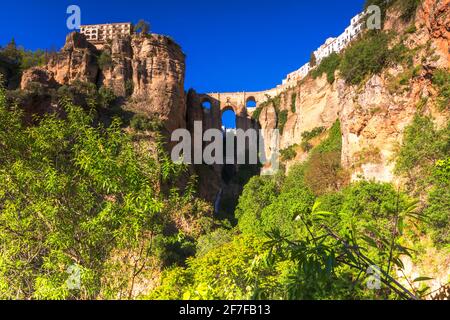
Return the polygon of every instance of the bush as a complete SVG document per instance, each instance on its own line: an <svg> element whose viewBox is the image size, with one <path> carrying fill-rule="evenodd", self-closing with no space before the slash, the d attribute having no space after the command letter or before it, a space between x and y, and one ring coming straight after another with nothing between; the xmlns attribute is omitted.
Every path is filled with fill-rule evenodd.
<svg viewBox="0 0 450 320"><path fill-rule="evenodd" d="M389 37L387 34L379 32L368 32L363 38L353 43L345 50L340 67L341 74L347 83L354 85L360 84L370 75L378 74L386 67L393 57L389 48Z"/></svg>
<svg viewBox="0 0 450 320"><path fill-rule="evenodd" d="M300 145L302 149L304 152L308 152L312 150L313 149L313 145L308 141L302 141L301 145Z"/></svg>
<svg viewBox="0 0 450 320"><path fill-rule="evenodd" d="M140 131L157 131L161 128L161 124L159 120L151 119L143 115L137 114L132 117L132 118L130 122L130 127L135 130Z"/></svg>
<svg viewBox="0 0 450 320"><path fill-rule="evenodd" d="M337 120L330 129L328 135L327 139L326 139L319 145L315 148L314 148L313 152L317 153L334 152L340 152L342 149L342 135L340 122L341 121Z"/></svg>
<svg viewBox="0 0 450 320"><path fill-rule="evenodd" d="M57 94L59 98L64 98L68 99L75 104L79 106L85 107L89 107L93 109L97 108L98 104L98 93L97 88L95 84L88 82L84 82L79 80L75 80L72 84L63 86L58 89Z"/></svg>
<svg viewBox="0 0 450 320"><path fill-rule="evenodd" d="M322 60L318 67L312 71L312 76L314 79L320 77L324 73L326 73L328 82L331 84L334 83L335 79L335 73L338 69L340 65L341 61L341 56L334 52Z"/></svg>
<svg viewBox="0 0 450 320"><path fill-rule="evenodd" d="M303 142L304 141L309 141L323 133L326 129L325 127L317 127L313 129L313 130L302 133Z"/></svg>
<svg viewBox="0 0 450 320"><path fill-rule="evenodd" d="M288 112L287 110L283 110L278 113L278 120L277 127L279 130L280 131L280 135L282 135L284 131L284 129L288 119Z"/></svg>
<svg viewBox="0 0 450 320"><path fill-rule="evenodd" d="M423 0L395 0L391 1L381 0L366 0L365 7L366 9L371 5L376 5L380 7L382 13L383 21L385 20L386 12L388 8L395 7L400 11L402 20L407 22L414 18L418 7Z"/></svg>
<svg viewBox="0 0 450 320"><path fill-rule="evenodd" d="M437 69L433 74L432 82L434 86L438 89L438 108L442 111L450 108L450 72L445 69Z"/></svg>
<svg viewBox="0 0 450 320"><path fill-rule="evenodd" d="M426 116L416 115L411 124L405 130L403 141L397 154L396 173L404 175L408 178L408 183L409 191L417 191L422 192L425 186L429 184L429 180L436 161L440 159L444 159L446 155L450 152L450 131L448 127L441 130L437 130L431 118Z"/></svg>
<svg viewBox="0 0 450 320"><path fill-rule="evenodd" d="M282 193L268 206L262 210L261 217L261 227L260 232L267 233L276 229L286 236L297 236L305 234L303 225L295 220L298 215L306 215L310 214L312 206L314 205L315 197L308 187L299 184L294 188L288 190L284 188Z"/></svg>
<svg viewBox="0 0 450 320"><path fill-rule="evenodd" d="M437 161L433 171L432 180L433 178L433 187L428 194L428 203L425 212L426 216L429 218L432 231L432 236L435 242L440 246L445 246L450 244L450 158L447 157L446 159Z"/></svg>
<svg viewBox="0 0 450 320"><path fill-rule="evenodd" d="M276 198L279 192L276 181L272 178L260 176L257 176L252 178L244 188L244 190L240 198L235 212L235 216L239 221L238 225L240 230L244 233L263 235L262 220L261 216L263 209L270 205Z"/></svg>
<svg viewBox="0 0 450 320"><path fill-rule="evenodd" d="M252 119L256 121L259 121L260 116L264 108L261 106L258 107L254 110L252 115Z"/></svg>
<svg viewBox="0 0 450 320"><path fill-rule="evenodd" d="M294 145L280 151L282 161L287 161L295 159L295 158L297 155L297 153L295 149L297 148L297 145Z"/></svg>
<svg viewBox="0 0 450 320"><path fill-rule="evenodd" d="M101 70L105 70L111 67L113 62L110 52L104 49L98 58L98 63L99 67Z"/></svg>
<svg viewBox="0 0 450 320"><path fill-rule="evenodd" d="M401 12L401 17L406 23L414 18L415 18L417 10L422 1L423 0L397 0L397 5L398 5Z"/></svg>
<svg viewBox="0 0 450 320"><path fill-rule="evenodd" d="M64 118L54 114L41 117L35 125L27 127L22 123L22 114L18 108L6 109L4 93L0 88L0 234L2 246L0 258L0 266L9 266L0 268L0 299L98 299L105 296L118 297L125 293L115 287L117 283L124 284L128 293L134 287L133 267L139 266L147 270L152 267L154 254L153 239L167 228L166 213L175 203L162 190L163 182L166 188L179 196L176 203L193 199L189 196L182 196L173 185L183 168L170 162L162 149L156 149L154 154L136 151L136 142L122 131L120 122L116 119L108 128L96 123L91 113L67 103L62 104ZM68 268L77 263L81 270L82 290L68 291L67 286Z"/></svg>
<svg viewBox="0 0 450 320"><path fill-rule="evenodd" d="M296 108L297 94L295 93L293 93L291 97L291 111L292 113L296 113Z"/></svg>
<svg viewBox="0 0 450 320"><path fill-rule="evenodd" d="M98 92L98 105L103 108L107 108L111 107L114 102L116 101L117 97L113 91L112 89L105 87L101 87Z"/></svg>
<svg viewBox="0 0 450 320"><path fill-rule="evenodd" d="M281 298L274 293L282 292L278 277L280 271L263 264L258 264L257 258L263 256L267 251L264 245L265 240L252 236L238 236L228 243L214 249L202 257L190 259L186 269L173 269L163 275L162 284L150 295L151 299L180 299L211 300L218 299L225 300L238 299L242 300L270 298Z"/></svg>
<svg viewBox="0 0 450 320"><path fill-rule="evenodd" d="M231 241L235 235L232 231L224 229L218 229L210 233L202 236L198 239L197 246L196 257L203 257L211 251L222 246Z"/></svg>
<svg viewBox="0 0 450 320"><path fill-rule="evenodd" d="M322 195L326 193L338 191L346 182L345 177L341 168L341 151L332 151L334 152L313 153L307 163L305 171L305 182L314 193L316 195Z"/></svg>

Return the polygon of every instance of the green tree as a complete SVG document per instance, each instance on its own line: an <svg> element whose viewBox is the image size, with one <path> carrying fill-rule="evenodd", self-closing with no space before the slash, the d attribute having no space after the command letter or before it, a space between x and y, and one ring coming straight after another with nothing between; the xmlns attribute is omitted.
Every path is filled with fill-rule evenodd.
<svg viewBox="0 0 450 320"><path fill-rule="evenodd" d="M269 177L262 177L258 176L250 179L250 180L244 188L244 190L241 196L235 213L236 217L239 221L238 225L240 230L244 233L263 235L264 231L262 224L263 224L262 217L262 211L275 200L279 192L276 180Z"/></svg>
<svg viewBox="0 0 450 320"><path fill-rule="evenodd" d="M430 183L430 178L436 162L441 159L445 159L446 155L450 152L450 122L446 128L437 129L431 117L426 116L422 116L418 114L414 118L411 124L405 129L403 141L397 155L396 172L405 176L408 180L408 190L415 193L421 193Z"/></svg>
<svg viewBox="0 0 450 320"><path fill-rule="evenodd" d="M64 102L65 118L60 118L55 115L48 115L40 119L36 126L26 127L21 123L22 113L18 108L7 109L3 90L0 91L0 297L6 299L14 298L63 299L92 299L102 297L132 297L135 284L142 271L147 270L155 250L155 237L163 231L169 209L179 203L185 203L170 182L185 169L172 163L159 146L154 153L147 153L148 147L136 145L128 135L122 133L117 118L108 128L95 124L93 116L70 104ZM74 265L80 270L81 286L79 290L70 290L66 284L69 276L67 269ZM187 192L185 198L192 203L191 193ZM163 190L172 190L166 195Z"/></svg>
<svg viewBox="0 0 450 320"><path fill-rule="evenodd" d="M134 28L135 32L140 33L143 35L148 35L150 32L150 26L149 22L146 21L141 19L142 20L139 20L137 24L136 24Z"/></svg>
<svg viewBox="0 0 450 320"><path fill-rule="evenodd" d="M448 246L450 243L450 158L445 158L447 159L437 161L433 171L432 182L433 180L433 186L428 195L427 207L424 212L428 219L429 219L433 238L439 246Z"/></svg>

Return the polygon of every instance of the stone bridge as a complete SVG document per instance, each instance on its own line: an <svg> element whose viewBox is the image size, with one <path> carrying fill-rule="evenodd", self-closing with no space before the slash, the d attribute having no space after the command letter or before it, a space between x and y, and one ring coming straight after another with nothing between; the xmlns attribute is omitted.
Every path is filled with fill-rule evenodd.
<svg viewBox="0 0 450 320"><path fill-rule="evenodd" d="M232 110L236 116L236 128L246 130L250 128L256 128L257 124L252 119L252 114L260 104L280 94L285 88L278 87L267 91L251 92L208 93L204 94L191 91L188 95L188 117L192 121L197 121L202 120L204 124L204 129L213 128L222 128L222 116L225 111Z"/></svg>

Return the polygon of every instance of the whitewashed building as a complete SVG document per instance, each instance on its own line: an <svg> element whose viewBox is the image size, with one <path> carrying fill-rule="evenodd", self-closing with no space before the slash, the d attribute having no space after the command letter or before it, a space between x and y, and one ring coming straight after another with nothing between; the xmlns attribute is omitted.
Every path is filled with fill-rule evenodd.
<svg viewBox="0 0 450 320"><path fill-rule="evenodd" d="M329 56L333 52L339 53L348 46L350 42L354 40L363 30L363 20L365 13L363 12L352 18L349 27L347 27L343 33L336 38L328 38L323 45L318 48L314 53L316 57L317 65L325 58ZM295 85L298 81L306 77L310 71L315 68L310 66L310 63L307 63L297 70L289 74L283 81L282 86L290 87Z"/></svg>
<svg viewBox="0 0 450 320"><path fill-rule="evenodd" d="M92 43L96 45L105 43L107 41L117 37L121 37L131 35L132 31L132 23L113 23L111 24L82 25L80 28L80 33L85 35L87 40Z"/></svg>

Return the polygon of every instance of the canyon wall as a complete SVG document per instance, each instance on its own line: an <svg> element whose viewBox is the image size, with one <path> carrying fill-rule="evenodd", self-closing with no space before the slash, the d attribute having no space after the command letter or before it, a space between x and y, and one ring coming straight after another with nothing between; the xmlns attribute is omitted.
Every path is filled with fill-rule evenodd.
<svg viewBox="0 0 450 320"><path fill-rule="evenodd" d="M60 52L50 59L46 66L39 68L33 68L25 72L22 78L21 88L26 90L34 81L49 86L59 86L72 84L76 81L94 83L99 87L104 86L112 89L117 96L127 98L126 108L141 113L150 117L158 117L164 124L168 132L185 127L186 104L184 90L185 68L185 56L180 47L168 37L153 34L147 36L133 35L129 37L115 39L105 44L101 51L97 50L93 45L86 40L85 36L78 33L72 33L66 38L66 43ZM107 61L101 64L101 60Z"/></svg>
<svg viewBox="0 0 450 320"><path fill-rule="evenodd" d="M124 97L125 109L161 119L169 133L178 128L187 128L192 131L194 121L202 121L204 129L222 127L221 118L223 110L232 109L236 112L238 128L261 128L266 142L272 141L273 130L279 127L281 111L288 115L283 127L279 148L283 149L301 144L303 133L318 127L329 128L340 119L343 143L342 150L342 166L349 170L353 180L364 178L394 183L396 179L394 173L395 151L402 140L404 130L416 113L418 104L425 99L424 112L433 115L438 125L444 125L449 115L445 112L438 112L434 106L436 92L431 82L433 69L449 67L449 0L424 0L417 13L413 32L405 32L412 25L402 21L396 10L389 11L384 27L386 31L395 31L409 49L415 50L413 65L421 66L419 75L412 78L403 90L392 89L391 81L406 71L401 65L392 66L378 75L373 76L360 86L349 86L337 73L335 82L331 85L324 76L315 79L308 77L289 87L280 86L272 90L250 93L239 93L199 94L192 90L186 95L184 91L185 57L180 47L168 37L157 35L142 36L136 35L109 41L100 52L80 34L74 32L68 36L64 47L46 66L26 71L21 82L24 90L36 81L52 88L73 83L77 80L111 88L120 97ZM209 189L208 198L212 198L219 188L221 167L217 166L209 170L214 173L214 179L205 179L205 189ZM266 103L259 116L259 123L255 123L251 116L256 111L244 108L248 99L256 100L258 107L274 97L278 99L278 105ZM287 164L288 169L293 163L307 159L308 154L297 147L298 153L297 158ZM211 110L203 109L202 104L207 99L211 104Z"/></svg>
<svg viewBox="0 0 450 320"><path fill-rule="evenodd" d="M401 32L412 25L401 21L395 11L390 11L385 26L386 32L394 28L398 34L407 34L404 42L409 49L416 50L413 59L414 66L421 66L419 75L411 79L408 84L401 90L392 89L391 84L393 79L406 71L401 65L391 66L380 75L372 76L365 84L358 86L348 85L336 72L336 82L329 84L325 75L316 79L309 77L302 80L293 88L288 89L280 94L279 112L284 111L289 114L280 140L280 149L301 144L302 134L317 127L330 128L336 120L340 120L343 141L342 152L342 165L352 174L352 180L365 179L387 182L395 182L394 168L395 164L395 152L402 140L404 129L410 123L417 112L419 103L426 99L427 104L423 106L425 114L433 115L438 126L444 126L449 118L448 110L438 112L435 102L437 93L431 82L432 72L438 68L449 68L449 33L450 27L449 0L425 0L419 9L414 23L415 31L409 33ZM277 125L277 113L274 106L270 105L262 110L259 120L267 139L272 138L268 135ZM297 147L298 153L297 158L287 164L288 168L295 162L306 160L307 154Z"/></svg>

